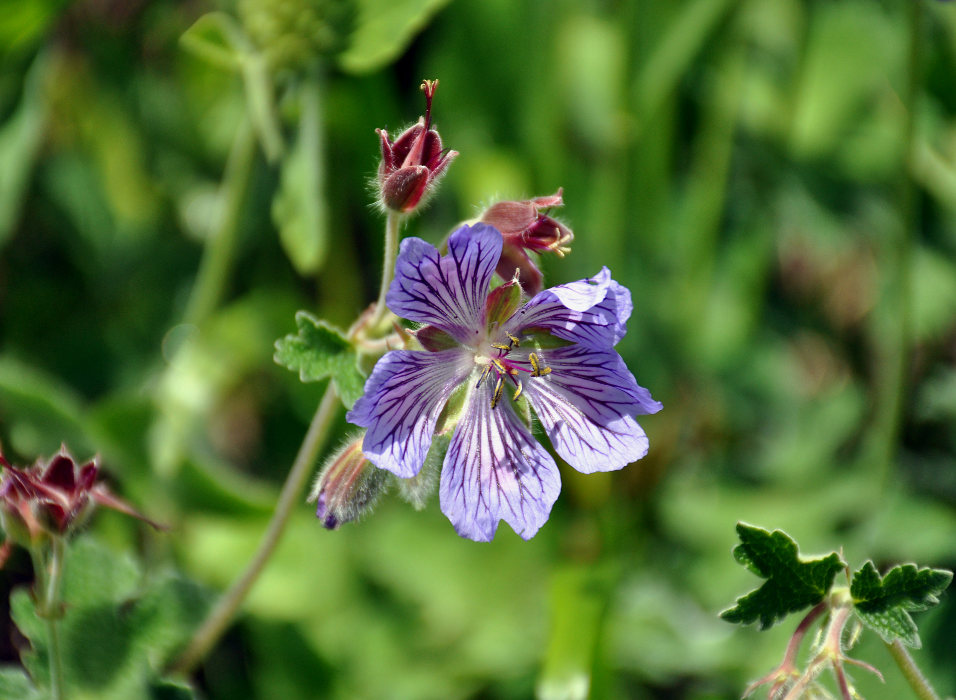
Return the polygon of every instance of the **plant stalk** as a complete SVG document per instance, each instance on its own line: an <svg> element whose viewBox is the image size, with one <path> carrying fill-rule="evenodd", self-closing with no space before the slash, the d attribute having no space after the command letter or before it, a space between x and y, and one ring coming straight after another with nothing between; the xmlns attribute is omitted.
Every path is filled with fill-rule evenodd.
<svg viewBox="0 0 956 700"><path fill-rule="evenodd" d="M928 680L919 669L909 652L897 638L891 643L886 644L887 648L906 679L917 698L921 700L941 700Z"/></svg>
<svg viewBox="0 0 956 700"><path fill-rule="evenodd" d="M195 668L218 641L256 581L276 548L295 505L300 501L302 491L335 414L339 401L336 391L330 383L314 415L282 490L271 520L255 554L243 572L220 599L193 636L186 649L170 668L171 671L186 674Z"/></svg>
<svg viewBox="0 0 956 700"><path fill-rule="evenodd" d="M393 211L388 211L385 230L385 245L383 259L383 268L381 285L373 316L365 328L374 331L384 320L389 313L386 303L386 297L394 275L395 264L398 252L399 234L401 219L401 214Z"/></svg>

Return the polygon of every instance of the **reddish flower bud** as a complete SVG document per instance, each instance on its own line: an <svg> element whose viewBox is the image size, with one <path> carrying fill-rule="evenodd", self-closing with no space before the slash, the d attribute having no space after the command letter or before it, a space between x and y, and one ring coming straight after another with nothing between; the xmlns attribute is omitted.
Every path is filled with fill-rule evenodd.
<svg viewBox="0 0 956 700"><path fill-rule="evenodd" d="M382 157L378 171L379 196L381 204L387 209L403 213L412 212L434 191L438 181L450 163L458 154L455 150L443 150L441 138L437 131L431 128L431 104L439 82L426 80L421 86L426 98L426 114L414 125L405 130L394 142L390 141L386 129L376 129L381 141Z"/></svg>
<svg viewBox="0 0 956 700"><path fill-rule="evenodd" d="M337 452L330 457L318 475L308 500L316 503L316 515L327 529L336 529L342 524L356 519L371 507L385 488L387 472L379 469L369 462L362 452L364 433L348 442Z"/></svg>
<svg viewBox="0 0 956 700"><path fill-rule="evenodd" d="M104 484L96 483L99 467L96 459L79 466L64 446L45 465L39 460L31 467L24 469L15 468L0 454L0 464L3 468L3 476L0 482L0 506L5 532L20 543L28 546L34 543L45 534L62 535L72 532L82 521L96 503L115 509L143 520L158 528L156 524L148 520L123 501L110 493Z"/></svg>
<svg viewBox="0 0 956 700"><path fill-rule="evenodd" d="M567 227L541 210L563 205L562 191L560 187L556 194L522 201L507 201L494 204L482 214L480 221L492 225L501 232L505 242L496 272L504 279L512 279L517 268L522 289L529 295L533 295L542 289L542 275L526 251L553 252L562 257L570 251L568 245L573 239L573 232Z"/></svg>

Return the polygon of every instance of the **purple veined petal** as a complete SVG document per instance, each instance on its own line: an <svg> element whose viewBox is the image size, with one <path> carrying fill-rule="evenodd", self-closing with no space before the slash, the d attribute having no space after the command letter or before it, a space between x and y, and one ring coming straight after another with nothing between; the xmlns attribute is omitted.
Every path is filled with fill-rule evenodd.
<svg viewBox="0 0 956 700"><path fill-rule="evenodd" d="M473 344L483 331L483 308L489 284L500 256L502 247L502 235L493 227L483 224L459 227L449 238L449 253L441 257L435 247L418 238L403 239L397 260L395 275L386 298L387 305L397 315L412 321L434 325L446 331L464 344Z"/></svg>
<svg viewBox="0 0 956 700"><path fill-rule="evenodd" d="M525 378L524 392L549 437L556 452L575 469L584 473L619 469L645 455L648 449L648 438L632 416L636 414L656 413L662 405L653 399L648 391L638 385L618 354L612 350L594 350L578 346L570 346L548 351L538 359L541 364L550 368L551 372L543 376Z"/></svg>
<svg viewBox="0 0 956 700"><path fill-rule="evenodd" d="M493 409L490 404L492 383L488 382L483 386L471 392L466 409L449 445L440 479L440 501L442 511L452 523L459 535L478 541L489 541L493 538L500 520L505 520L523 539L530 539L546 521L560 490L560 475L552 457L533 437L514 412L510 401L504 398Z"/></svg>
<svg viewBox="0 0 956 700"><path fill-rule="evenodd" d="M365 392L346 417L350 423L367 428L362 451L375 465L404 478L412 477L420 470L430 446L437 419L452 392L474 369L473 357L462 348L431 353L401 350L390 351L378 361L365 386Z"/></svg>
<svg viewBox="0 0 956 700"><path fill-rule="evenodd" d="M629 290L610 278L610 271L606 267L590 281L584 280L542 291L515 313L505 325L505 330L519 336L525 328L542 328L559 338L597 349L612 348L626 333L626 322L633 308ZM590 300L595 303L582 309Z"/></svg>

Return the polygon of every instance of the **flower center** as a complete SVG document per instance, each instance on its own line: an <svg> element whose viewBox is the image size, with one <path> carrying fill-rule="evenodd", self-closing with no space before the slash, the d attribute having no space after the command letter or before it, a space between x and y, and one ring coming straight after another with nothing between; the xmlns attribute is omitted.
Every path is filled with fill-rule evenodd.
<svg viewBox="0 0 956 700"><path fill-rule="evenodd" d="M476 389L494 372L496 382L491 401L491 407L494 408L500 400L505 379L510 380L516 388L511 400L516 400L520 397L523 388L518 372L527 372L532 377L540 377L551 373L551 368L546 366L536 353L532 352L525 357L521 355L510 357L511 352L521 344L518 337L508 334L508 344L498 343L482 343L475 355L474 360L475 364L484 367L476 384Z"/></svg>

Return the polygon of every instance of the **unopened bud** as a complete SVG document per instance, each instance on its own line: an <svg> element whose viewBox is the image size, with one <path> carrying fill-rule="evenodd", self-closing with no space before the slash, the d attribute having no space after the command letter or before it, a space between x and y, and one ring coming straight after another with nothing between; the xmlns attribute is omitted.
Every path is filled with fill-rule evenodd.
<svg viewBox="0 0 956 700"><path fill-rule="evenodd" d="M80 525L96 503L106 506L141 519L158 528L160 527L145 518L124 501L111 494L105 485L96 482L99 468L96 458L80 466L65 448L65 446L45 464L40 460L30 467L21 469L11 466L0 454L0 464L3 468L3 477L0 483L0 507L5 531L20 543L29 546L46 534L68 535Z"/></svg>
<svg viewBox="0 0 956 700"><path fill-rule="evenodd" d="M426 114L415 124L407 129L392 142L384 129L376 129L381 141L382 157L378 171L379 201L386 209L402 213L410 213L418 207L434 192L438 182L450 163L459 154L453 150L444 150L439 132L431 127L431 105L439 81L425 80L421 86L426 98Z"/></svg>
<svg viewBox="0 0 956 700"><path fill-rule="evenodd" d="M511 279L517 268L522 289L529 295L534 295L542 289L542 277L540 271L528 255L528 251L539 253L552 252L562 257L570 251L569 245L573 239L573 232L567 226L541 211L549 208L563 205L562 188L554 194L523 201L505 201L494 204L482 214L480 221L494 226L503 235L503 248L496 272L504 279Z"/></svg>
<svg viewBox="0 0 956 700"><path fill-rule="evenodd" d="M372 507L385 488L387 472L376 467L365 457L362 451L364 432L350 440L327 460L316 479L308 500L316 503L316 515L327 529L337 529L341 524L355 520Z"/></svg>

